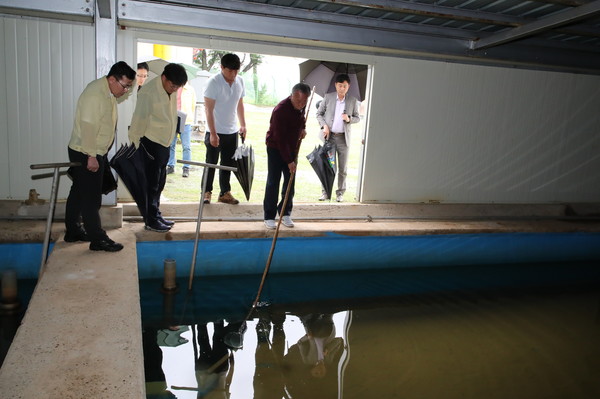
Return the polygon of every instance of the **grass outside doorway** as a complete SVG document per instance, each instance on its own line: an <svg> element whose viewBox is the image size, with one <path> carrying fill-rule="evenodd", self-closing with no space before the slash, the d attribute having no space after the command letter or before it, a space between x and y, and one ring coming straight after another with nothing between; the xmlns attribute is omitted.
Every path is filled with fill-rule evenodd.
<svg viewBox="0 0 600 399"><path fill-rule="evenodd" d="M233 172L231 178L232 195L243 203L262 204L264 196L267 173L267 158L265 140L273 107L263 107L245 104L245 114L248 132L246 142L252 145L255 155L255 168L250 200L246 201L245 195ZM321 194L321 183L305 156L321 143L318 138L319 126L316 120L316 108L313 102L307 121L307 136L302 142L298 159L299 163L296 175L294 203L316 203ZM188 178L182 178L182 164L177 163L175 167L175 173L167 175L167 179L161 202L198 202L201 195L202 167L192 167ZM357 188L360 147L364 129L364 120L354 125L352 131L352 140L348 165L347 187L343 202L357 202L355 198ZM205 155L206 151L204 142L192 141L192 161L205 162ZM218 176L218 171L216 171L213 186L214 190L213 201L215 201L219 191ZM182 155L181 143L176 145L176 159L181 159ZM337 175L335 178L333 193L334 198L337 185Z"/></svg>

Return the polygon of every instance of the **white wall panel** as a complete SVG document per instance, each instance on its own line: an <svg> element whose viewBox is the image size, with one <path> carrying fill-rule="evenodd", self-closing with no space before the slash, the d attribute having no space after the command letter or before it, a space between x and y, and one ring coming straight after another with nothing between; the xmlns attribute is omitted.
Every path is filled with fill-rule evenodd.
<svg viewBox="0 0 600 399"><path fill-rule="evenodd" d="M415 202L430 201L475 203L570 202L600 202L600 77L592 76L465 65L406 59L387 59L375 68L373 79L373 96L370 109L369 130L362 200L367 201L394 202Z"/></svg>
<svg viewBox="0 0 600 399"><path fill-rule="evenodd" d="M42 198L50 198L51 179L33 181L30 177L35 173L28 168L30 164L68 161L67 146L70 137L77 98L87 84L95 78L94 30L90 25L54 22L6 17L0 17L0 29L2 33L0 53L0 112L5 113L0 124L0 139L2 143L0 165L2 180L0 187L0 199L26 199L31 188L35 188ZM63 177L58 197L66 198L71 183Z"/></svg>

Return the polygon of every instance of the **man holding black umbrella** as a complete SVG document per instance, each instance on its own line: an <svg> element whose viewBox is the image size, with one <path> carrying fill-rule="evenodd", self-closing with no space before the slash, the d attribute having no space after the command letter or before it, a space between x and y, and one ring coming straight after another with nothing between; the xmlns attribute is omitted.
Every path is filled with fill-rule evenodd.
<svg viewBox="0 0 600 399"><path fill-rule="evenodd" d="M131 89L136 73L126 62L120 61L113 65L107 75L89 83L78 99L72 133L68 148L70 162L80 162L80 166L70 168L69 173L73 182L66 204L65 219L66 232L64 238L66 242L90 241L90 250L114 252L122 250L123 246L111 240L102 228L99 210L101 206L104 169L110 167L105 161L105 157L114 140L117 117L117 106L116 99L122 96ZM80 216L83 220L84 230L80 224Z"/></svg>
<svg viewBox="0 0 600 399"><path fill-rule="evenodd" d="M283 215L282 222L286 227L295 227L290 215L293 207L294 181L290 179L291 174L296 172L298 143L306 135L304 111L311 89L307 84L299 83L293 87L291 96L281 101L273 110L270 121L270 126L266 138L268 162L268 172L264 199L263 204L265 226L269 229L276 229L275 218L277 214ZM282 174L284 178L281 200L278 205L279 184ZM291 184L288 201L284 210L283 206L288 184Z"/></svg>
<svg viewBox="0 0 600 399"><path fill-rule="evenodd" d="M356 123L360 121L360 113L359 115L360 102L355 98L347 94L350 87L350 77L343 73L338 75L335 80L335 92L325 94L323 101L320 104L317 113L317 119L321 127L321 132L324 140L332 140L336 147L338 171L338 188L336 191L336 202L342 202L346 187L347 163L349 151L351 130L351 124ZM318 200L322 201L330 199L323 188L322 195Z"/></svg>
<svg viewBox="0 0 600 399"><path fill-rule="evenodd" d="M166 181L166 168L170 153L170 146L176 133L177 115L177 90L187 83L187 74L185 68L179 64L171 63L166 65L161 75L144 84L144 90L140 90L129 130L129 140L137 147L143 146L145 150L149 155L146 159L145 172L147 181L138 183L144 186L147 206L147 210L140 210L144 219L146 230L164 233L170 230L174 222L163 218L159 208L160 202L160 197Z"/></svg>

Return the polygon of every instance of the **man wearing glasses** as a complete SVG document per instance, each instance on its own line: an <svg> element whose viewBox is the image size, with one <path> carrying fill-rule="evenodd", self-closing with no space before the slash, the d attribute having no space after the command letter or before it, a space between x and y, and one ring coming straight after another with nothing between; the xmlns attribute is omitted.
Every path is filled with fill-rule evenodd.
<svg viewBox="0 0 600 399"><path fill-rule="evenodd" d="M149 156L145 165L146 177L146 182L139 182L146 185L147 210L139 209L144 219L146 230L164 233L170 230L174 222L164 219L159 209L160 197L166 181L166 167L169 159L171 143L176 133L177 115L177 90L187 83L187 74L184 67L179 64L171 63L166 65L161 76L155 78L144 84L144 90L139 90L136 106L129 131L129 140L137 147L142 146Z"/></svg>
<svg viewBox="0 0 600 399"><path fill-rule="evenodd" d="M124 246L111 240L102 228L99 213L101 203L104 169L109 167L105 157L114 140L117 117L117 106L116 99L124 95L132 86L136 73L127 63L120 61L113 65L107 75L89 83L78 99L71 139L68 145L68 154L71 162L80 162L80 166L70 168L69 173L73 181L66 205L65 220L66 232L64 238L66 242L90 241L89 250L115 252L121 250ZM83 221L83 228L80 224L80 217Z"/></svg>

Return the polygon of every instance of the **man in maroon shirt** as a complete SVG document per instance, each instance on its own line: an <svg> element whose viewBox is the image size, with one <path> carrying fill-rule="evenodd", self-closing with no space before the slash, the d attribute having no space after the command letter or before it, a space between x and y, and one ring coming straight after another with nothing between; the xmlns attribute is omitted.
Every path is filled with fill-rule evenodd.
<svg viewBox="0 0 600 399"><path fill-rule="evenodd" d="M290 175L296 172L298 143L306 135L304 111L311 89L307 84L299 83L293 87L291 96L281 101L273 110L270 121L270 126L266 136L266 140L268 160L268 172L264 199L263 204L265 226L269 229L276 229L275 218L277 214L283 214L282 223L287 227L295 227L290 215L293 207L294 181L290 181ZM286 210L282 210L285 193L289 184L291 184ZM283 174L284 180L282 190L281 200L278 204L278 194L280 181Z"/></svg>

